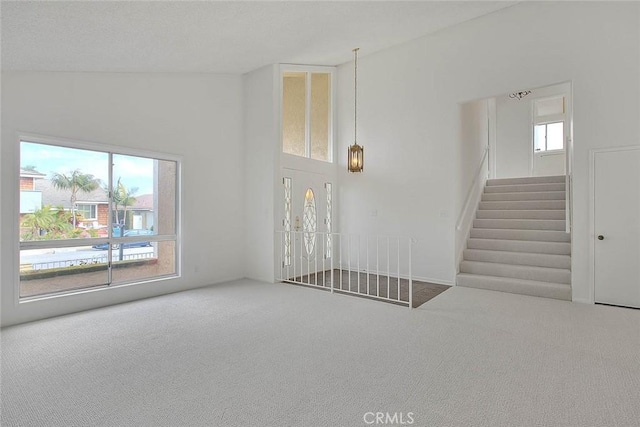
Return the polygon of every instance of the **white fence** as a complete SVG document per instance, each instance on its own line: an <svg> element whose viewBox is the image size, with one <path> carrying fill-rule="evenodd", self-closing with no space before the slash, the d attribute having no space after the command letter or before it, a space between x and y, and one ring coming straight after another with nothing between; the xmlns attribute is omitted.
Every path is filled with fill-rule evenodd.
<svg viewBox="0 0 640 427"><path fill-rule="evenodd" d="M278 256L278 280L286 282L326 289L335 292L353 294L412 307L413 301L412 256L412 239L407 237L377 236L364 236L348 234L298 231L276 231L276 241L279 246Z"/></svg>
<svg viewBox="0 0 640 427"><path fill-rule="evenodd" d="M105 254L88 258L82 258L63 260L48 261L42 262L21 264L21 271L30 270L43 270L47 269L72 267L81 265L106 264L109 257ZM145 259L150 259L155 257L154 252L141 253L127 254L123 255L122 261ZM120 261L117 254L117 251L113 251L112 262Z"/></svg>

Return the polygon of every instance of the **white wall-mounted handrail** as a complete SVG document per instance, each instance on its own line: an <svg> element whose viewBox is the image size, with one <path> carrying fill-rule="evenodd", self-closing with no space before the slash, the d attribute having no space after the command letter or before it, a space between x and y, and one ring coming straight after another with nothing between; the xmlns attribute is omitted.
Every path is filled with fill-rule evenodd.
<svg viewBox="0 0 640 427"><path fill-rule="evenodd" d="M471 204L472 197L474 194L474 190L479 179L483 177L486 178L488 174L488 170L482 175L483 167L488 156L489 147L485 147L483 155L480 162L476 168L474 178L467 191L465 202L456 222L456 229L460 230Z"/></svg>
<svg viewBox="0 0 640 427"><path fill-rule="evenodd" d="M571 233L572 223L572 166L573 144L571 137L566 137L565 174L565 195L566 193L565 202L565 233Z"/></svg>

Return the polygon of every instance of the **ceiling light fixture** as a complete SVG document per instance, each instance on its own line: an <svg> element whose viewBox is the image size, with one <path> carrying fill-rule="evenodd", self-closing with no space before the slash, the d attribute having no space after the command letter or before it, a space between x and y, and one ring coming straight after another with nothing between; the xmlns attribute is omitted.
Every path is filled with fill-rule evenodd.
<svg viewBox="0 0 640 427"><path fill-rule="evenodd" d="M530 90L526 90L526 91L515 92L510 94L509 97L509 98L521 100L522 99L526 96L532 93L531 92Z"/></svg>
<svg viewBox="0 0 640 427"><path fill-rule="evenodd" d="M348 147L348 172L362 172L364 160L363 158L364 152L364 148L357 143L357 57L359 48L353 49L354 55L354 144Z"/></svg>

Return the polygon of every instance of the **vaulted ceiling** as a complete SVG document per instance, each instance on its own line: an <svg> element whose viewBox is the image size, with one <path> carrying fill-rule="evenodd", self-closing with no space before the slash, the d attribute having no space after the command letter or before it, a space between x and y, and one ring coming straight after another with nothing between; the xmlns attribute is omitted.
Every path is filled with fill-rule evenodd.
<svg viewBox="0 0 640 427"><path fill-rule="evenodd" d="M360 47L362 56L510 6L516 2L492 1L439 2L431 1L295 1L283 2L261 1L68 1L1 1L2 70L49 71L181 72L244 73L272 63L294 63L324 65L337 65L351 60L352 47Z"/></svg>

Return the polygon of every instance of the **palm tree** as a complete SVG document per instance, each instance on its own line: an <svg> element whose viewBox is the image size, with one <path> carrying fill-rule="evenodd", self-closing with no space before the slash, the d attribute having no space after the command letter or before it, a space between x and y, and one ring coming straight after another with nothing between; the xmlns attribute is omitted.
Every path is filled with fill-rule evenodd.
<svg viewBox="0 0 640 427"><path fill-rule="evenodd" d="M73 227L76 228L76 205L77 195L79 191L86 193L93 191L100 187L101 181L90 174L84 174L79 169L75 169L68 174L53 173L51 181L55 189L71 190L71 207L72 211Z"/></svg>
<svg viewBox="0 0 640 427"><path fill-rule="evenodd" d="M121 182L121 177L119 177L114 191L113 200L115 206L116 212L116 219L118 223L120 222L119 217L118 211L118 206L123 206L123 215L122 222L126 224L127 212L127 207L134 205L137 200L134 195L138 192L138 187L133 187L128 190L122 181Z"/></svg>
<svg viewBox="0 0 640 427"><path fill-rule="evenodd" d="M63 234L73 229L72 225L70 222L72 218L72 214L65 210L62 205L55 206L56 212L56 218L54 222L50 228L50 231L60 234Z"/></svg>
<svg viewBox="0 0 640 427"><path fill-rule="evenodd" d="M37 239L43 231L47 233L47 238L55 238L60 236L69 231L71 227L70 220L71 216L62 206L58 206L54 209L51 205L43 205L40 209L36 209L33 213L27 214L24 218L21 226L31 228L31 239Z"/></svg>
<svg viewBox="0 0 640 427"><path fill-rule="evenodd" d="M52 210L50 205L45 205L31 213L25 215L21 226L27 228L31 228L31 237L34 239L40 236L42 230L49 230L52 225L56 222L57 214L54 210Z"/></svg>

